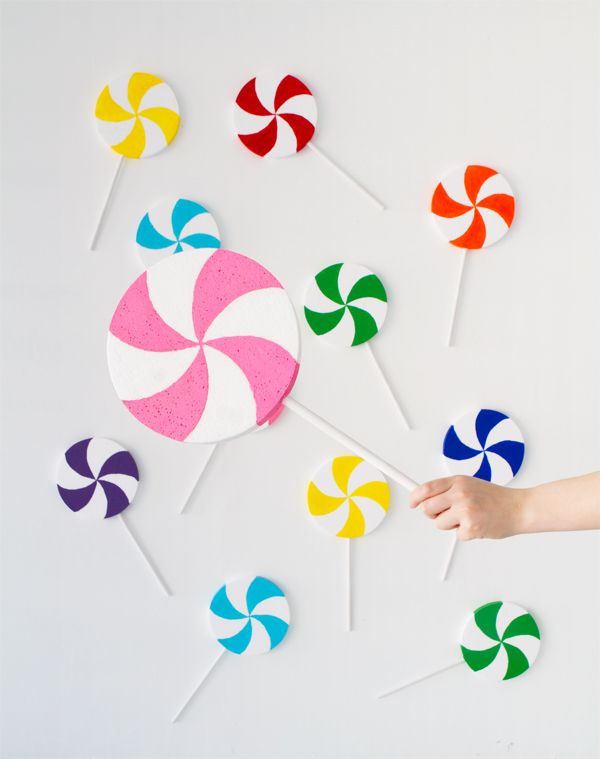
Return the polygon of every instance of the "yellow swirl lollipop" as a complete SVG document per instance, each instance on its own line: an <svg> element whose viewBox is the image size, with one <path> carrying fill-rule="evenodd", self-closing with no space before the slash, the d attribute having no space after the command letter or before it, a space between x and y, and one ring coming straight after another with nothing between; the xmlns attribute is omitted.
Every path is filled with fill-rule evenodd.
<svg viewBox="0 0 600 759"><path fill-rule="evenodd" d="M156 75L143 72L134 72L117 78L103 88L97 100L95 110L96 123L99 134L112 150L119 154L120 158L103 206L90 246L93 250L122 165L122 158L138 159L150 157L164 150L173 140L177 133L180 121L179 108L175 95L169 85Z"/></svg>

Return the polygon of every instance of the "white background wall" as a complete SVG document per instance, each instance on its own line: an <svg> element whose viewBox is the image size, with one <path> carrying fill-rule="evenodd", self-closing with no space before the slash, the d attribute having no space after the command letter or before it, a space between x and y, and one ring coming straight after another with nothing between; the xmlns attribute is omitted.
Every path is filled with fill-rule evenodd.
<svg viewBox="0 0 600 759"><path fill-rule="evenodd" d="M387 323L374 345L416 429L407 434L396 420L363 351L334 352L304 331L303 367L294 395L419 480L441 474L440 442L447 424L473 403L511 412L524 431L529 448L515 487L598 469L600 242L598 4L593 2L499 2L4 3L2 7L2 348L2 683L3 757L77 758L90 757L428 757L594 757L598 755L599 643L598 540L595 534L541 535L461 546L450 582L437 582L448 538L406 507L406 493L394 485L392 512L381 528L355 546L356 633L342 633L343 547L312 527L303 496L311 472L340 449L288 412L270 432L222 444L187 515L176 515L206 452L160 438L138 424L116 400L104 361L106 328L117 301L141 269L131 244L139 217L165 193L197 198L215 212L226 246L260 259L280 277L298 306L307 278L329 262L345 259L367 264L384 278L392 299ZM321 109L316 142L379 194L390 208L381 214L310 152L268 164L243 149L231 132L230 107L237 90L256 69L276 65L297 73L312 87ZM504 172L518 195L517 221L502 243L469 259L454 349L442 345L457 258L432 229L427 207L438 176L463 161L488 163ZM96 96L106 81L128 68L156 72L172 84L181 103L182 129L171 147L153 160L126 164L98 251L89 253L88 241L117 158L97 139L92 114ZM128 518L176 593L163 598L117 521L84 525L59 502L53 482L56 461L66 446L87 435L111 436L133 450L144 478ZM169 719L219 649L206 630L206 604L222 581L242 570L267 574L288 591L294 623L284 646L259 659L224 658L179 725ZM542 651L532 672L496 687L483 686L462 666L379 703L376 692L453 660L464 617L477 605L501 597L530 608L542 626Z"/></svg>

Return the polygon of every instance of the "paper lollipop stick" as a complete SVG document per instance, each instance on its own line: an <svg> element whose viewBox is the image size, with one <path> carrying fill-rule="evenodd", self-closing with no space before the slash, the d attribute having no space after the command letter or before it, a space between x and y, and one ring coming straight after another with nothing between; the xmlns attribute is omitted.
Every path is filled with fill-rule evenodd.
<svg viewBox="0 0 600 759"><path fill-rule="evenodd" d="M60 462L57 475L57 486L59 494L70 510L81 518L94 519L118 518L147 566L166 595L171 595L169 588L127 523L122 512L131 504L137 490L139 475L136 463L132 454L110 439L94 437L82 440L71 446L65 453Z"/></svg>
<svg viewBox="0 0 600 759"><path fill-rule="evenodd" d="M172 719L173 723L177 721L194 697L225 652L229 652L238 655L256 655L270 652L282 642L288 630L290 622L290 612L288 603L282 590L271 580L258 576L251 576L232 581L222 586L213 597L209 611L209 620L212 633L223 649L209 667Z"/></svg>
<svg viewBox="0 0 600 759"><path fill-rule="evenodd" d="M404 413L374 353L370 342L381 329L387 313L387 293L381 280L367 268L349 263L336 263L320 271L309 283L304 299L304 314L308 325L313 332L331 344L343 348L364 345L388 394L392 400L405 428L410 429Z"/></svg>
<svg viewBox="0 0 600 759"><path fill-rule="evenodd" d="M308 509L316 525L332 536L344 539L346 543L346 631L352 631L352 587L351 542L371 532L380 525L387 513L390 501L390 488L382 473L358 456L341 456L325 463L315 474L308 486L307 495Z"/></svg>
<svg viewBox="0 0 600 759"><path fill-rule="evenodd" d="M294 308L278 280L256 261L231 251L220 249L211 254L195 251L185 251L162 260L139 277L121 299L110 324L107 347L109 371L118 396L133 415L150 429L180 442L214 443L254 430L275 417L284 405L408 489L417 487L411 479L287 395L291 391L298 372L299 340Z"/></svg>
<svg viewBox="0 0 600 759"><path fill-rule="evenodd" d="M514 218L515 208L514 195L506 179L493 169L477 165L467 165L449 174L437 185L432 198L431 211L439 229L446 241L457 248L461 249L457 281L453 298L451 316L447 336L447 346L451 345L453 335L455 318L463 276L467 251L488 247L502 238L511 226Z"/></svg>
<svg viewBox="0 0 600 759"><path fill-rule="evenodd" d="M111 149L119 155L119 160L95 229L91 240L90 249L94 250L109 205L114 191L124 158L134 159L147 158L157 154L170 144L177 133L180 119L178 103L172 90L163 80L151 73L135 72L120 77L105 86L98 98L95 109L96 125L101 136Z"/></svg>
<svg viewBox="0 0 600 759"><path fill-rule="evenodd" d="M289 74L276 74L271 72L261 74L248 81L239 92L235 102L234 117L236 132L242 144L259 157L278 158L294 155L307 146L381 210L385 209L384 204L353 177L316 146L313 140L317 119L317 107L315 99L308 87L299 79Z"/></svg>
<svg viewBox="0 0 600 759"><path fill-rule="evenodd" d="M495 601L484 605L476 609L467 621L463 631L460 646L462 658L445 666L408 681L378 695L378 698L383 698L449 669L463 662L482 679L498 682L515 678L525 673L534 663L538 655L540 644L540 632L537 624L531 613L514 603Z"/></svg>
<svg viewBox="0 0 600 759"><path fill-rule="evenodd" d="M522 434L515 422L505 414L492 409L479 409L465 414L447 430L443 443L443 453L446 466L450 474L472 476L499 485L507 485L520 470L524 458L525 448ZM449 552L443 568L441 580L445 580L449 571L457 544L456 531L454 531Z"/></svg>

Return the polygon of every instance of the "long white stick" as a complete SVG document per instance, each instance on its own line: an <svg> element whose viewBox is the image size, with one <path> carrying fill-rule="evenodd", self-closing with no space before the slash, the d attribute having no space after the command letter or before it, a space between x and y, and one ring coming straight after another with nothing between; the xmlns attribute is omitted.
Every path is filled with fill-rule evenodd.
<svg viewBox="0 0 600 759"><path fill-rule="evenodd" d="M447 341L446 346L451 347L455 322L458 302L462 283L463 275L467 252L465 249L459 252L459 268L456 283L449 327L447 335Z"/></svg>
<svg viewBox="0 0 600 759"><path fill-rule="evenodd" d="M393 694L410 686L416 684L448 670L464 662L462 658L442 668L435 670L417 678L404 683L390 690L377 695L378 700Z"/></svg>
<svg viewBox="0 0 600 759"><path fill-rule="evenodd" d="M386 388L400 416L403 423L407 430L411 429L405 414L385 374L384 373L380 363L375 354L370 342L364 343L382 382Z"/></svg>
<svg viewBox="0 0 600 759"><path fill-rule="evenodd" d="M377 468L406 489L410 491L417 487L417 483L387 462L333 426L321 417L314 413L294 399L289 396L282 402L286 407L324 433L344 447L352 451Z"/></svg>
<svg viewBox="0 0 600 759"><path fill-rule="evenodd" d="M205 471L215 452L217 447L217 443L213 443L208 455L204 461L202 466L192 487L189 492L180 510L180 514L183 514L191 499L194 494L199 483Z"/></svg>
<svg viewBox="0 0 600 759"><path fill-rule="evenodd" d="M124 527L141 556L163 591L167 596L171 596L172 592L169 588L151 559L142 547L138 539L127 522L123 514L120 514L119 516Z"/></svg>
<svg viewBox="0 0 600 759"><path fill-rule="evenodd" d="M318 155L336 171L341 176L352 184L367 197L381 210L385 210L386 206L356 179L339 166L327 155L311 141L307 145L314 153Z"/></svg>
<svg viewBox="0 0 600 759"><path fill-rule="evenodd" d="M446 581L452 562L457 545L457 530L455 529L452 536L451 540L451 544L447 554L446 559L443 566L441 574L441 581Z"/></svg>
<svg viewBox="0 0 600 759"><path fill-rule="evenodd" d="M171 722L175 723L190 703L210 674L225 652L225 648L224 647L204 673L201 679L198 683L172 719Z"/></svg>
<svg viewBox="0 0 600 759"><path fill-rule="evenodd" d="M344 538L347 544L345 552L346 552L346 631L351 632L353 628L352 623L352 570L351 553L352 549L351 547L352 539L348 538Z"/></svg>
<svg viewBox="0 0 600 759"><path fill-rule="evenodd" d="M90 245L90 250L94 251L105 216L113 194L119 176L124 162L124 157L120 154L117 164L114 176L111 182L94 232L92 238Z"/></svg>

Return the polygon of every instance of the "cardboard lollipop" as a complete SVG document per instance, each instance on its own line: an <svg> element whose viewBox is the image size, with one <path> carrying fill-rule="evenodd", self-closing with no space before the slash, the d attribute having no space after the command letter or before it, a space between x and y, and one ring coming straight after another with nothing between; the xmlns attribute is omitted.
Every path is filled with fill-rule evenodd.
<svg viewBox="0 0 600 759"><path fill-rule="evenodd" d="M252 431L275 417L283 405L408 489L417 487L414 481L289 396L299 369L299 335L294 309L280 282L258 262L232 251L220 249L211 254L195 251L185 251L164 259L142 274L128 289L116 309L110 324L107 344L109 371L118 396L131 414L151 430L180 442L214 443Z"/></svg>
<svg viewBox="0 0 600 759"><path fill-rule="evenodd" d="M117 443L105 438L94 437L81 440L69 447L60 460L57 475L57 489L62 500L69 509L81 519L100 520L115 518L120 521L147 566L166 595L171 595L169 588L128 524L123 513L132 502L137 490L139 479L139 472L132 454Z"/></svg>
<svg viewBox="0 0 600 759"><path fill-rule="evenodd" d="M457 309L467 252L485 248L500 240L512 225L515 212L515 200L513 191L505 178L492 168L478 165L468 165L455 170L447 175L437 186L432 197L431 212L439 230L446 242L460 250L458 272L447 336L447 345L451 346Z"/></svg>
<svg viewBox="0 0 600 759"><path fill-rule="evenodd" d="M475 409L465 414L447 429L443 443L443 457L449 474L470 476L503 486L508 484L516 476L522 465L525 452L524 440L520 429L512 419L502 412L491 409ZM448 554L443 567L441 579L446 581L457 546L457 533L454 529Z"/></svg>
<svg viewBox="0 0 600 759"><path fill-rule="evenodd" d="M222 648L207 670L172 719L173 723L177 721L201 687L224 653L228 652L239 656L258 655L268 653L281 644L287 633L290 622L290 609L285 595L278 585L269 579L259 576L246 576L226 583L215 593L209 608L209 623L212 634Z"/></svg>
<svg viewBox="0 0 600 759"><path fill-rule="evenodd" d="M378 698L383 698L463 663L481 679L496 682L511 680L522 675L530 669L538 656L540 645L540 633L536 620L530 612L514 603L499 601L493 601L477 608L467 620L460 641L460 658L441 668L417 677L378 695Z"/></svg>
<svg viewBox="0 0 600 759"><path fill-rule="evenodd" d="M178 131L180 119L178 102L170 86L159 77L146 72L135 72L122 75L104 87L96 102L95 115L98 132L104 141L119 157L89 248L94 251L101 228L123 164L123 159L140 159L152 157L163 150L172 142Z"/></svg>
<svg viewBox="0 0 600 759"><path fill-rule="evenodd" d="M386 206L353 177L340 167L315 144L313 139L317 120L317 107L315 98L306 84L296 77L288 73L263 72L252 78L241 88L235 100L234 119L236 132L241 143L254 154L262 158L279 158L295 155L305 148L309 148L324 160L340 175L350 182L382 211Z"/></svg>
<svg viewBox="0 0 600 759"><path fill-rule="evenodd" d="M364 266L348 263L336 263L323 269L311 280L305 293L304 308L305 319L312 332L327 342L340 348L346 348L364 345L364 349L369 355L381 380L390 396L405 427L410 428L403 410L373 350L371 342L383 325L387 312L388 299L386 290L381 279Z"/></svg>
<svg viewBox="0 0 600 759"><path fill-rule="evenodd" d="M388 512L390 501L390 488L384 476L374 467L357 456L340 456L324 464L316 473L308 485L307 496L308 509L316 525L330 535L342 539L346 544L346 604L345 627L347 631L352 631L352 587L351 542L368 534L379 526Z"/></svg>

